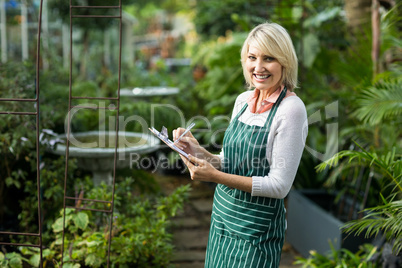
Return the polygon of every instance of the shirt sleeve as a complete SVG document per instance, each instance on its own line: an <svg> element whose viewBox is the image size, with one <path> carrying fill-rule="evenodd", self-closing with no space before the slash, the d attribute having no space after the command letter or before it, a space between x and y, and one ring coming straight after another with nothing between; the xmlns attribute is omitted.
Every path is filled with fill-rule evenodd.
<svg viewBox="0 0 402 268"><path fill-rule="evenodd" d="M290 97L283 100L272 123L267 144L267 156L270 166L269 174L265 176L252 176L252 196L261 196L281 199L286 197L292 186L302 155L308 131L307 113L303 102L297 97Z"/></svg>

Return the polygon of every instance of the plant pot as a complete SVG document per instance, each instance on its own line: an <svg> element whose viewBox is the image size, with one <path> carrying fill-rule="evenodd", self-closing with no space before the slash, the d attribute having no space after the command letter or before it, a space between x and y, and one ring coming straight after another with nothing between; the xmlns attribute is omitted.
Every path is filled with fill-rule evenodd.
<svg viewBox="0 0 402 268"><path fill-rule="evenodd" d="M308 257L310 250L314 250L321 254L324 254L331 250L329 242L333 244L335 249L345 248L353 252L357 251L360 245L372 242L373 239L368 239L364 238L364 233L358 236L343 234L340 228L346 223L333 215L338 210L334 202L335 198L335 194L330 194L323 190L293 190L289 193L288 200L288 204L287 221L288 225L286 237L287 241L304 257Z"/></svg>

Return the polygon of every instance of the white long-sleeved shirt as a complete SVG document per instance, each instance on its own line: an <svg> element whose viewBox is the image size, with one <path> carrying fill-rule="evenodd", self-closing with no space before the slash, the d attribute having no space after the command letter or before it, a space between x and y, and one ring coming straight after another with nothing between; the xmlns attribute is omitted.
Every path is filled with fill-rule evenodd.
<svg viewBox="0 0 402 268"><path fill-rule="evenodd" d="M261 196L275 198L284 198L290 190L292 185L300 162L308 131L308 125L306 109L301 99L296 96L290 96L283 99L279 106L272 122L267 140L266 156L269 162L270 168L269 173L264 176L252 176L252 196ZM271 109L261 114L251 113L248 107L239 118L240 121L249 125L264 126ZM236 100L233 111L231 120L233 120L247 102L247 98L254 91L246 91L239 95ZM224 158L223 148L219 157Z"/></svg>

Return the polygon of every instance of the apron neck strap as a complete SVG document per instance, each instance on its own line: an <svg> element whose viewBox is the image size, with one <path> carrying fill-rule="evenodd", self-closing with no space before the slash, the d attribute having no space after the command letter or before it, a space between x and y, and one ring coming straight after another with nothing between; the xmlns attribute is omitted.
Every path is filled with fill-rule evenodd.
<svg viewBox="0 0 402 268"><path fill-rule="evenodd" d="M265 127L268 128L270 128L270 126L278 108L280 104L285 97L287 93L287 88L286 85L280 94L277 100L272 107L271 110L270 114L269 114L267 119L265 123Z"/></svg>
<svg viewBox="0 0 402 268"><path fill-rule="evenodd" d="M275 108L275 113L270 113L274 115L276 112L277 106L279 106L280 102L283 100L286 95L287 91L287 88L286 85L280 94L276 102L271 109L271 110ZM235 120L239 120L237 119L241 116L248 106L248 103L246 103L242 108L239 113L238 113L234 119ZM268 119L267 121L269 121Z"/></svg>

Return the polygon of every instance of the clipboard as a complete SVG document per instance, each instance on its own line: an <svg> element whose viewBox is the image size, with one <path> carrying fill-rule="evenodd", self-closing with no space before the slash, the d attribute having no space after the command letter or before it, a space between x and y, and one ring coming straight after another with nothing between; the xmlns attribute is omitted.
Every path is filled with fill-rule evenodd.
<svg viewBox="0 0 402 268"><path fill-rule="evenodd" d="M189 155L174 144L174 142L169 139L168 136L167 128L164 126L163 126L161 131L160 132L153 127L149 128L150 131L157 137L161 140L173 150L177 152L188 160L195 165L198 165L189 159Z"/></svg>

